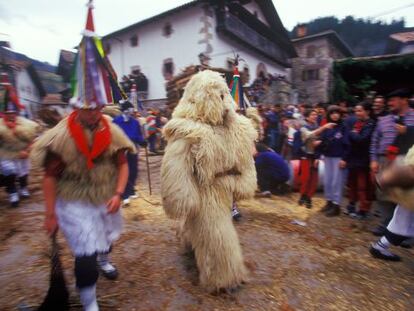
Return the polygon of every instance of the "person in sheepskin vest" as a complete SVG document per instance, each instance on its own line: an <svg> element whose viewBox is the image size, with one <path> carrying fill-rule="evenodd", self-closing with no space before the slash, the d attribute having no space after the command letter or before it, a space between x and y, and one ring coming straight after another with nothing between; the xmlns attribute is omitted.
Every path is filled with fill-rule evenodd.
<svg viewBox="0 0 414 311"><path fill-rule="evenodd" d="M370 252L374 257L385 260L392 261L398 261L402 260L399 256L389 251L390 245L400 246L406 241L414 237L414 145L404 158L399 161L396 161L377 178L377 185L384 193L388 200L398 204L395 210L392 218L385 231L385 235L380 238L377 242L371 245Z"/></svg>
<svg viewBox="0 0 414 311"><path fill-rule="evenodd" d="M65 237L75 258L75 275L81 303L84 311L99 311L96 297L96 287L99 271L109 279L115 279L118 275L117 270L109 260L109 253L113 243L120 235L122 227L121 204L121 197L124 192L128 178L127 152L136 153L135 147L121 129L102 113L105 106L126 97L116 83L116 76L102 50L100 41L95 31L93 21L93 4L90 0L87 5L88 9L86 24L82 39L78 46L71 83L71 104L76 108L70 115L62 120L53 128L43 134L33 146L31 157L33 166L44 170L43 189L46 209L45 226L50 235L54 235L59 227Z"/></svg>
<svg viewBox="0 0 414 311"><path fill-rule="evenodd" d="M254 127L257 132L257 141L260 142L264 137L264 130L262 125L263 121L261 116L260 115L257 108L255 107L248 107L246 110L246 117L251 120L252 123Z"/></svg>
<svg viewBox="0 0 414 311"><path fill-rule="evenodd" d="M31 155L33 166L44 171L43 189L45 198L46 213L45 226L49 234L55 234L58 228L62 231L75 257L75 268L76 284L79 291L82 304L85 310L98 310L96 299L96 284L98 277L98 267L108 279L115 279L117 275L117 270L110 262L108 257L112 244L120 235L122 227L122 219L120 211L121 200L128 178L128 166L125 152L135 152L135 147L118 126L112 123L111 119L103 115L101 111L102 107L88 108L84 107L74 111L60 122L53 128L44 133L34 144Z"/></svg>
<svg viewBox="0 0 414 311"><path fill-rule="evenodd" d="M11 207L18 207L21 198L26 198L30 196L28 189L28 177L30 168L30 164L28 159L31 145L39 132L40 126L35 122L23 117L19 116L19 112L23 107L17 101L17 97L6 95L5 103L3 106L4 109L0 109L0 125L0 178L1 184L5 187L8 194ZM11 87L10 84L1 83L2 86Z"/></svg>
<svg viewBox="0 0 414 311"><path fill-rule="evenodd" d="M247 199L253 196L257 187L256 174L253 158L254 141L257 135L250 120L236 113L235 106L224 78L217 72L206 70L193 76L186 86L183 96L173 113L172 118L164 127L164 135L167 141L167 146L161 167L161 189L164 210L168 217L180 221L180 238L185 246L190 247L194 252L199 274L200 284L209 291L216 291L235 288L248 278L237 233L232 222L231 211L232 203L238 200Z"/></svg>

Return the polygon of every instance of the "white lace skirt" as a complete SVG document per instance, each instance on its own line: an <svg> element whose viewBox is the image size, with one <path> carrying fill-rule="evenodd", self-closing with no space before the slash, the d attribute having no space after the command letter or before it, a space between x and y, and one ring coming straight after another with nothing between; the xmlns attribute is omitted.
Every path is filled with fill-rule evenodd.
<svg viewBox="0 0 414 311"><path fill-rule="evenodd" d="M390 232L407 237L414 237L414 211L404 208L398 205L395 210L392 219L388 225L387 228Z"/></svg>
<svg viewBox="0 0 414 311"><path fill-rule="evenodd" d="M30 167L30 163L29 159L14 159L12 160L0 159L0 173L6 176L14 174L15 175L17 175L17 177L21 177L29 174Z"/></svg>
<svg viewBox="0 0 414 311"><path fill-rule="evenodd" d="M87 203L79 201L66 201L58 199L56 205L56 212L58 220L59 228L64 235L71 249L75 256L85 256L109 251L112 244L120 236L122 229L122 218L120 209L116 214L108 214L105 204L97 206Z"/></svg>

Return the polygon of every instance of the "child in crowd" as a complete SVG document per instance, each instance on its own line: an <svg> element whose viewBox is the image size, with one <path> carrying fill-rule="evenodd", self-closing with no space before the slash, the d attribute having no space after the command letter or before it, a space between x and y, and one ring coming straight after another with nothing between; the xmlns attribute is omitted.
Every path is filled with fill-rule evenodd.
<svg viewBox="0 0 414 311"><path fill-rule="evenodd" d="M374 195L374 187L370 172L370 156L369 151L372 133L375 127L375 122L370 117L371 111L372 109L370 104L365 102L355 105L355 114L357 119L352 128L349 134L350 149L346 160L349 171L348 179L349 197L349 204L345 213L357 218L364 219L370 211ZM356 205L359 201L359 210L356 212Z"/></svg>
<svg viewBox="0 0 414 311"><path fill-rule="evenodd" d="M312 208L312 197L316 191L318 179L318 153L316 152L316 148L320 142L318 139L321 133L328 129L332 129L335 125L334 123L328 123L321 127L318 127L317 118L318 120L318 114L316 110L308 109L304 113L306 124L300 129L301 139L303 143L303 155L300 161L300 176L301 181L300 192L301 196L298 204L301 205L305 204L307 208Z"/></svg>
<svg viewBox="0 0 414 311"><path fill-rule="evenodd" d="M343 186L344 181L346 164L345 159L348 153L349 146L348 131L342 120L342 112L341 107L334 105L328 108L327 119L330 124L334 124L334 127L328 129L321 134L321 143L319 147L321 153L324 157L325 168L324 177L324 193L327 202L323 210L328 217L338 216L340 213L340 206L342 198Z"/></svg>

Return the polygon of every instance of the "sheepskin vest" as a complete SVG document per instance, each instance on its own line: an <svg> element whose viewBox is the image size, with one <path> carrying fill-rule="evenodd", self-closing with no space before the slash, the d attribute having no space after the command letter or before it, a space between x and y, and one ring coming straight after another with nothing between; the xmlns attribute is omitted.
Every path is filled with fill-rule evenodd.
<svg viewBox="0 0 414 311"><path fill-rule="evenodd" d="M259 134L260 132L262 120L262 119L256 109L257 108L249 107L246 111L246 117L250 119L254 127Z"/></svg>
<svg viewBox="0 0 414 311"><path fill-rule="evenodd" d="M0 159L18 159L20 151L26 150L33 141L39 131L39 125L35 122L25 118L21 117L17 117L16 122L16 126L14 130L10 129L5 123L3 118L0 118Z"/></svg>
<svg viewBox="0 0 414 311"><path fill-rule="evenodd" d="M67 118L65 118L55 127L44 133L34 145L31 155L32 162L34 166L39 168L44 167L46 155L51 152L60 156L65 165L65 167L57 183L57 194L59 198L70 201L78 200L98 205L105 203L115 194L118 172L117 158L119 150L127 150L130 152L136 152L135 147L119 127L111 122L108 117L111 135L111 144L98 158L94 159L94 166L90 169L87 168L87 162L85 157L78 150L73 139L70 135L67 125ZM84 132L90 146L92 145L93 133L85 128Z"/></svg>

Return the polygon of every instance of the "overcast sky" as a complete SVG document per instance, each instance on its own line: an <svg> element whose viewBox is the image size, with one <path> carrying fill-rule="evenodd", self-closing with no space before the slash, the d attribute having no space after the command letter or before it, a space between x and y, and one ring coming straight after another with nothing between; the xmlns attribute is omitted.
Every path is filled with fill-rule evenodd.
<svg viewBox="0 0 414 311"><path fill-rule="evenodd" d="M0 40L7 40L11 42L13 49L34 58L54 64L58 62L58 54L60 49L70 49L79 42L86 17L85 0L0 0ZM405 18L407 26L414 27L414 0L311 0L273 0L274 4L285 27L289 30L299 22L306 22L320 16L334 15L340 18L349 15L366 18L376 16L404 6L412 6L390 13L381 15L378 19L389 21L396 19ZM103 35L182 4L189 0L95 0L95 27L98 34Z"/></svg>

